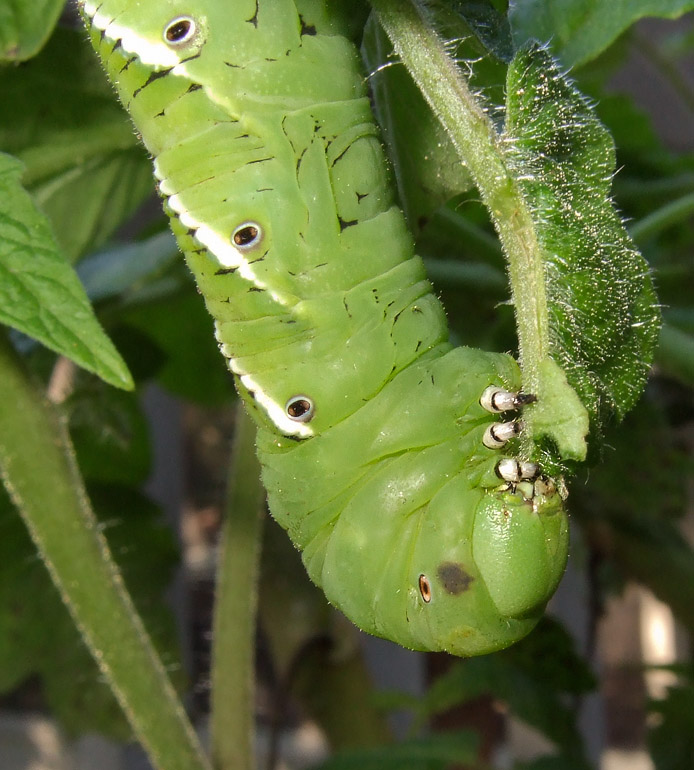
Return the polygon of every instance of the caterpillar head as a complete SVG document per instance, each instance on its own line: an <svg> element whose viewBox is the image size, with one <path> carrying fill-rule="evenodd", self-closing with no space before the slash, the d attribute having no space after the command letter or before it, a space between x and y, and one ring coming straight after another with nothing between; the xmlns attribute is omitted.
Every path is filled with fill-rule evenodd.
<svg viewBox="0 0 694 770"><path fill-rule="evenodd" d="M510 645L529 632L540 618L545 605L561 578L568 550L568 529L559 494L551 488L545 495L544 482L526 485L527 489L501 489L478 496L471 521L460 531L465 518L453 508L472 503L471 495L462 489L466 483L461 480L443 491L430 505L430 513L417 540L410 565L408 623L414 638L425 648L441 649L459 655L480 654Z"/></svg>

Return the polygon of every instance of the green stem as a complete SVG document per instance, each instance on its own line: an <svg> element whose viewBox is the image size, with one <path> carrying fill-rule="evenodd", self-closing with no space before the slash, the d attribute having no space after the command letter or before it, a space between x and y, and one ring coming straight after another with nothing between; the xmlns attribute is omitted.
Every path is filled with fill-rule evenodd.
<svg viewBox="0 0 694 770"><path fill-rule="evenodd" d="M517 323L520 361L523 368L524 390L537 393L541 380L540 363L549 356L549 329L542 257L531 214L505 161L501 138L468 86L456 65L448 55L442 42L429 24L416 0L370 0L396 51L449 135L461 159L470 171L483 201L489 210L506 255Z"/></svg>
<svg viewBox="0 0 694 770"><path fill-rule="evenodd" d="M128 594L92 511L75 459L63 418L35 387L4 334L0 334L0 465L4 482L27 527L36 546L102 673L108 680L136 735L149 755L154 767L163 770L206 770L209 766L190 723Z"/></svg>
<svg viewBox="0 0 694 770"><path fill-rule="evenodd" d="M214 643L212 667L212 744L213 764L217 770L255 770L253 745L254 687L254 648L258 589L262 512L265 493L260 482L260 466L255 453L255 427L243 407L239 403L229 482L226 517L221 538L213 632Z"/></svg>

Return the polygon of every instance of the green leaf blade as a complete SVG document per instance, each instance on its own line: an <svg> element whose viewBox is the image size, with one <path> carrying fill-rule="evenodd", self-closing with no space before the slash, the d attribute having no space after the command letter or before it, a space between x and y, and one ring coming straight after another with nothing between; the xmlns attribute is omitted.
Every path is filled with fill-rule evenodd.
<svg viewBox="0 0 694 770"><path fill-rule="evenodd" d="M634 404L641 394L652 359L660 325L660 315L647 263L634 246L608 195L615 164L612 140L586 100L560 72L547 51L534 45L519 52L509 70L506 135L509 163L531 212L544 262L551 357L560 364L592 417L600 424L613 413L620 419Z"/></svg>
<svg viewBox="0 0 694 770"><path fill-rule="evenodd" d="M20 183L22 164L10 156L0 153L0 199L4 202L0 216L0 321L34 338L58 353L64 355L116 387L132 390L133 384L126 365L98 323L80 281L56 245L49 223Z"/></svg>
<svg viewBox="0 0 694 770"><path fill-rule="evenodd" d="M43 45L53 29L64 6L64 0L20 0L13 2L0 4L0 60L16 62L24 61L35 55Z"/></svg>
<svg viewBox="0 0 694 770"><path fill-rule="evenodd" d="M519 0L510 7L509 16L515 42L519 47L531 40L550 43L553 51L567 67L586 63L600 54L624 31L641 18L652 17L675 19L694 8L693 0L613 0L597 3L592 0Z"/></svg>
<svg viewBox="0 0 694 770"><path fill-rule="evenodd" d="M6 103L11 104L0 125L0 149L20 159L26 168L22 182L51 222L57 242L72 262L102 246L153 191L151 164L144 149L139 145L130 121L117 102L96 58L81 34L73 30L58 29L39 56L19 68L0 70L0 86Z"/></svg>

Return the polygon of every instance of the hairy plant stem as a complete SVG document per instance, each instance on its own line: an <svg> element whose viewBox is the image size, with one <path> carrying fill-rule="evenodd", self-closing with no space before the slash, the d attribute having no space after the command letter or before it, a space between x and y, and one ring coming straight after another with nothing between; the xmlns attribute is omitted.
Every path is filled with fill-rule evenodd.
<svg viewBox="0 0 694 770"><path fill-rule="evenodd" d="M253 746L254 724L254 656L261 538L262 534L262 509L265 493L260 481L260 467L255 450L255 426L243 407L239 403L229 479L226 515L221 537L213 628L212 693L212 754L215 770L256 770Z"/></svg>
<svg viewBox="0 0 694 770"><path fill-rule="evenodd" d="M76 462L64 419L36 387L4 333L0 333L0 468L5 485L27 526L39 553L104 677L108 680L135 733L157 770L207 770L209 766L189 721L127 591L91 508Z"/></svg>
<svg viewBox="0 0 694 770"><path fill-rule="evenodd" d="M454 62L448 55L442 42L426 19L425 14L417 0L370 0L397 53L450 137L462 161L470 172L498 232L507 260L518 333L520 363L523 369L523 388L529 392L537 392L540 381L540 364L549 354L549 331L543 265L535 228L530 212L506 163L502 140Z"/></svg>

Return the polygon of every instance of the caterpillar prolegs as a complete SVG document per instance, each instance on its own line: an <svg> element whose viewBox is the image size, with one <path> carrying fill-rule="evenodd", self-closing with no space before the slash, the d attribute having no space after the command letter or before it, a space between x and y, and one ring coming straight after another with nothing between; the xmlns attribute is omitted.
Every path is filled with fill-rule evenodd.
<svg viewBox="0 0 694 770"><path fill-rule="evenodd" d="M393 196L354 45L341 33L340 20L327 0L84 0L82 8L93 43L154 160L155 174L176 236L215 322L217 339L241 394L258 424L257 445L271 512L302 551L306 569L331 602L363 629L411 648L474 655L507 646L531 630L562 575L567 553L567 522L559 494L532 463L518 461L504 449L520 426L514 415L529 399L520 395L520 373L512 357L450 345L442 306L433 294Z"/></svg>

